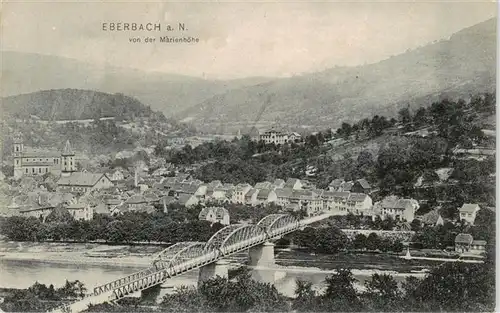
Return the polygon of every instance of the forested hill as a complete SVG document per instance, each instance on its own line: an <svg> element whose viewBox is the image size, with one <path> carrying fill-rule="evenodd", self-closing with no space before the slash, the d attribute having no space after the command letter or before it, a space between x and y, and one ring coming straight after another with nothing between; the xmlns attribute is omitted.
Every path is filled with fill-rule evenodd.
<svg viewBox="0 0 500 313"><path fill-rule="evenodd" d="M71 89L57 89L55 90L47 90L2 98L3 114L5 118L13 117L18 118L35 116L43 120L67 120L90 119L105 117L114 117L119 120L132 120L137 117L152 117L153 115L162 114L152 111L150 107L143 104L136 99L122 94L111 94L89 90Z"/></svg>

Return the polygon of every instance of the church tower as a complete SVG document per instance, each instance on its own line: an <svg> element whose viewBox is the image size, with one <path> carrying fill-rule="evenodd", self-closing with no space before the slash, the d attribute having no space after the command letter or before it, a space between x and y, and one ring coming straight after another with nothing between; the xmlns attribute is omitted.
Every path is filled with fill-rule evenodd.
<svg viewBox="0 0 500 313"><path fill-rule="evenodd" d="M72 149L69 140L67 140L65 146L61 155L61 175L64 176L70 176L72 172L76 172L75 154Z"/></svg>
<svg viewBox="0 0 500 313"><path fill-rule="evenodd" d="M20 134L18 134L14 136L13 141L13 153L14 165L13 163L14 171L14 176L15 178L19 178L23 176L22 159L24 148L22 137Z"/></svg>

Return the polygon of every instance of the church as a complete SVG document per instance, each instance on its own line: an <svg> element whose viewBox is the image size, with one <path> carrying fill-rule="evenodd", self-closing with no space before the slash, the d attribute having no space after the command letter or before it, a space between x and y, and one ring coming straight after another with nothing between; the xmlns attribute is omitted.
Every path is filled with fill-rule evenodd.
<svg viewBox="0 0 500 313"><path fill-rule="evenodd" d="M25 176L41 176L47 173L50 173L57 176L61 175L63 170L69 171L73 168L76 168L76 164L74 164L74 155L68 140L62 153L55 151L37 150L30 147L25 147L21 138L21 136L15 136L13 144L14 172L14 176L16 179Z"/></svg>
<svg viewBox="0 0 500 313"><path fill-rule="evenodd" d="M19 178L26 176L40 176L49 173L60 177L57 183L58 187L58 191L67 192L80 192L84 193L96 189L108 188L114 186L113 182L103 173L76 172L76 165L75 154L72 149L69 141L67 141L63 150L58 156L56 152L38 151L33 149L25 148L20 137L16 137L13 144L14 154L14 177Z"/></svg>

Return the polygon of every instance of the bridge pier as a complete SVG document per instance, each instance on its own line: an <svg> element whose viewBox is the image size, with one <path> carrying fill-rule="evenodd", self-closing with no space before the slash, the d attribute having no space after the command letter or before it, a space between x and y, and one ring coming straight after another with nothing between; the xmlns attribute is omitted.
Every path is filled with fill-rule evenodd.
<svg viewBox="0 0 500 313"><path fill-rule="evenodd" d="M208 264L200 268L199 273L198 284L199 284L207 280L214 278L218 276L222 278L228 278L228 262L224 260L220 260L213 263Z"/></svg>
<svg viewBox="0 0 500 313"><path fill-rule="evenodd" d="M251 269L251 275L252 279L259 282L266 283L275 284L275 276L276 270L274 269L275 265L274 250L274 244L270 242L266 242L261 245L256 246L249 249L249 265Z"/></svg>

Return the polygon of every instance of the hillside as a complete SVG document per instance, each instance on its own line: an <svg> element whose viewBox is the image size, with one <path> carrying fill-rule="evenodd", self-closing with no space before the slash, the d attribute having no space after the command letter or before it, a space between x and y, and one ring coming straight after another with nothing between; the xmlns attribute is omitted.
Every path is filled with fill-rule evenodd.
<svg viewBox="0 0 500 313"><path fill-rule="evenodd" d="M3 155L9 155L11 151L12 138L14 134L21 133L27 146L43 148L59 148L68 138L79 151L84 151L90 154L109 154L128 149L133 149L139 146L145 147L156 144L170 134L185 135L191 134L193 130L166 117L160 112L155 111L134 98L118 94L111 94L87 90L69 89L60 89L56 90L48 90L8 97L2 99L2 117L0 121L0 141L3 145ZM97 118L108 118L97 122Z"/></svg>
<svg viewBox="0 0 500 313"><path fill-rule="evenodd" d="M33 115L43 120L60 120L91 119L105 117L114 117L118 119L132 119L135 117L148 117L152 116L153 112L149 107L144 105L136 99L120 94L110 94L88 90L68 89L59 89L57 90L47 90L3 98L2 100L4 116L11 116L19 118L25 118Z"/></svg>
<svg viewBox="0 0 500 313"><path fill-rule="evenodd" d="M467 96L472 93L495 91L496 79L496 19L492 19L456 33L451 37L402 54L377 63L363 66L335 68L316 73L264 83L258 85L232 90L224 94L214 96L197 106L181 112L177 117L195 121L199 124L215 126L224 124L237 128L251 127L258 122L259 126L277 123L300 126L338 127L342 121L352 121L377 114L394 115L398 109L409 104L415 107L427 104L443 96L452 97Z"/></svg>
<svg viewBox="0 0 500 313"><path fill-rule="evenodd" d="M226 92L231 89L257 84L270 79L260 77L226 81L206 80L192 77L156 72L148 72L132 69L102 65L88 64L76 60L61 57L19 52L2 51L1 69L2 75L2 81L1 96L3 97L34 92L44 90L69 88L94 90L109 93L122 93L136 98L143 103L163 112L169 116L176 112L197 104L217 94Z"/></svg>

